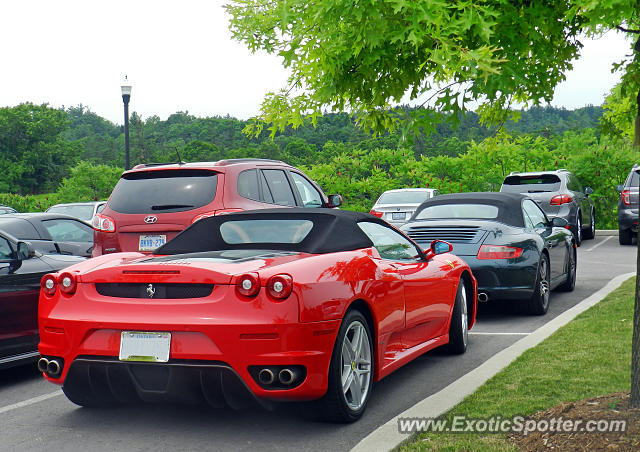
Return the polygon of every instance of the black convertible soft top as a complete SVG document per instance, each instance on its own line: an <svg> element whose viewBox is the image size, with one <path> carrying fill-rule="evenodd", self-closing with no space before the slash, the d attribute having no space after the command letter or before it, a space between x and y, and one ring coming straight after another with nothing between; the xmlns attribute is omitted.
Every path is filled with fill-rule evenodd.
<svg viewBox="0 0 640 452"><path fill-rule="evenodd" d="M389 228L386 222L369 214L326 208L279 208L248 211L219 216L215 216L202 219L193 224L167 243L155 251L154 255L168 255L232 249L260 249L293 251L319 254L354 250L374 246L371 241L356 224L363 221L378 223ZM226 222L251 221L258 220L309 220L313 225L301 241L292 244L292 240L279 242L267 238L263 241L254 239L251 243L229 243L223 239L222 228ZM269 231L272 235L278 232L278 223L272 223L273 228Z"/></svg>
<svg viewBox="0 0 640 452"><path fill-rule="evenodd" d="M516 193L494 192L471 192L469 193L460 193L441 195L427 200L420 205L416 210L410 221L415 220L418 214L427 207L436 205L453 204L473 204L490 205L498 207L498 217L494 220L510 225L518 227L524 227L524 220L521 207L523 199L530 199L527 195Z"/></svg>

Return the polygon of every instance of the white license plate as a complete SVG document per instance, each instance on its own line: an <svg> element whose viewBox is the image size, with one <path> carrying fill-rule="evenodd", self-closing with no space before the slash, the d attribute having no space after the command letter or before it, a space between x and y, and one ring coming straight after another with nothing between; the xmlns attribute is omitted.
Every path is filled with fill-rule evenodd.
<svg viewBox="0 0 640 452"><path fill-rule="evenodd" d="M393 212L392 215L392 220L404 220L405 218L406 213L404 212Z"/></svg>
<svg viewBox="0 0 640 452"><path fill-rule="evenodd" d="M165 362L169 360L171 333L167 332L151 332L123 331L121 334L121 341L120 346L119 359L123 361Z"/></svg>
<svg viewBox="0 0 640 452"><path fill-rule="evenodd" d="M141 235L139 238L139 251L152 251L165 244L166 242L166 235Z"/></svg>

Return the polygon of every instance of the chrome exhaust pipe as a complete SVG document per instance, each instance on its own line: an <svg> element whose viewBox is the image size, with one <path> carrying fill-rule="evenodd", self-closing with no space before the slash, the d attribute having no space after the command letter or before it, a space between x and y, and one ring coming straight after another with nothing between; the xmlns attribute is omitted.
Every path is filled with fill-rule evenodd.
<svg viewBox="0 0 640 452"><path fill-rule="evenodd" d="M42 357L38 360L37 365L37 367L39 371L44 373L48 371L47 370L49 363L48 359Z"/></svg>
<svg viewBox="0 0 640 452"><path fill-rule="evenodd" d="M56 376L60 373L61 369L60 363L55 359L53 359L48 362L47 369L47 373L52 376Z"/></svg>
<svg viewBox="0 0 640 452"><path fill-rule="evenodd" d="M275 380L275 376L273 372L269 369L265 368L259 371L258 378L261 383L265 385L271 385Z"/></svg>
<svg viewBox="0 0 640 452"><path fill-rule="evenodd" d="M478 296L478 301L481 302L486 302L489 300L489 296L485 293L479 293Z"/></svg>
<svg viewBox="0 0 640 452"><path fill-rule="evenodd" d="M278 377L281 384L286 385L291 385L294 381L296 377L296 373L290 369L286 368L283 368L279 373Z"/></svg>

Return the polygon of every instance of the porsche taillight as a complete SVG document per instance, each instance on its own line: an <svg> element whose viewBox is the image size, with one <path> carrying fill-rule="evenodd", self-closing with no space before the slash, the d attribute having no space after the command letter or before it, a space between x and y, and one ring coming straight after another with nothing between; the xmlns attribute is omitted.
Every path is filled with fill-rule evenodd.
<svg viewBox="0 0 640 452"><path fill-rule="evenodd" d="M630 190L622 190L620 193L621 199L623 204L629 206L630 206Z"/></svg>
<svg viewBox="0 0 640 452"><path fill-rule="evenodd" d="M255 297L259 293L260 289L260 281L258 273L248 273L240 276L236 281L235 287L237 292L244 297Z"/></svg>
<svg viewBox="0 0 640 452"><path fill-rule="evenodd" d="M490 259L511 259L520 257L522 255L523 249L521 248L498 245L482 245L477 255L477 259L483 260Z"/></svg>
<svg viewBox="0 0 640 452"><path fill-rule="evenodd" d="M570 195L563 194L561 195L557 195L552 198L550 202L550 205L560 205L570 203L574 200L573 199Z"/></svg>
<svg viewBox="0 0 640 452"><path fill-rule="evenodd" d="M41 280L41 288L44 293L48 296L52 296L56 293L57 281L56 276L52 274L46 274Z"/></svg>
<svg viewBox="0 0 640 452"><path fill-rule="evenodd" d="M92 220L92 225L95 230L105 232L115 232L115 221L111 218L105 215L99 214L95 214Z"/></svg>
<svg viewBox="0 0 640 452"><path fill-rule="evenodd" d="M293 280L291 276L287 274L279 274L273 276L268 279L266 286L268 294L272 297L278 300L282 300L287 298L291 294L293 287Z"/></svg>
<svg viewBox="0 0 640 452"><path fill-rule="evenodd" d="M64 272L59 276L58 280L61 292L68 295L75 293L77 286L77 279L76 275L68 272Z"/></svg>

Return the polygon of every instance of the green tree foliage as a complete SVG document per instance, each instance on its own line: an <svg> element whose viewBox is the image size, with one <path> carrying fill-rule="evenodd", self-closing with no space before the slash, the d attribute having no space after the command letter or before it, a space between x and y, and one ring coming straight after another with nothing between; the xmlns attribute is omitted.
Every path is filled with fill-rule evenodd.
<svg viewBox="0 0 640 452"><path fill-rule="evenodd" d="M58 202L98 201L107 199L110 195L113 188L118 181L124 169L101 164L95 165L89 162L82 161L72 169L69 177L63 179L57 191Z"/></svg>
<svg viewBox="0 0 640 452"><path fill-rule="evenodd" d="M485 120L500 122L505 119L512 101L532 105L551 100L555 88L578 55L582 45L579 40L581 33L598 34L623 25L634 26L640 23L640 3L636 0L573 0L558 2L495 0L472 1L466 0L334 0L319 2L304 0L231 0L227 8L232 17L230 27L235 38L245 43L252 51L263 50L282 57L284 66L290 69L289 86L266 96L258 121L248 128L249 132L260 133L263 121L270 125L271 134L290 126L299 126L308 118L314 123L324 108L358 112L360 124L375 131L401 129L416 132L433 130L433 123L443 119L434 112L445 113L452 121L472 102L481 102L479 110ZM392 110L391 106L407 96L413 101L432 106L434 110ZM624 78L639 75L634 63L624 65Z"/></svg>
<svg viewBox="0 0 640 452"><path fill-rule="evenodd" d="M53 190L57 183L75 162L80 151L80 147L63 139L61 135L67 128L69 121L67 114L63 111L51 108L45 104L37 105L27 103L16 106L0 108L0 167L4 169L0 179L0 192L10 192L25 194Z"/></svg>

